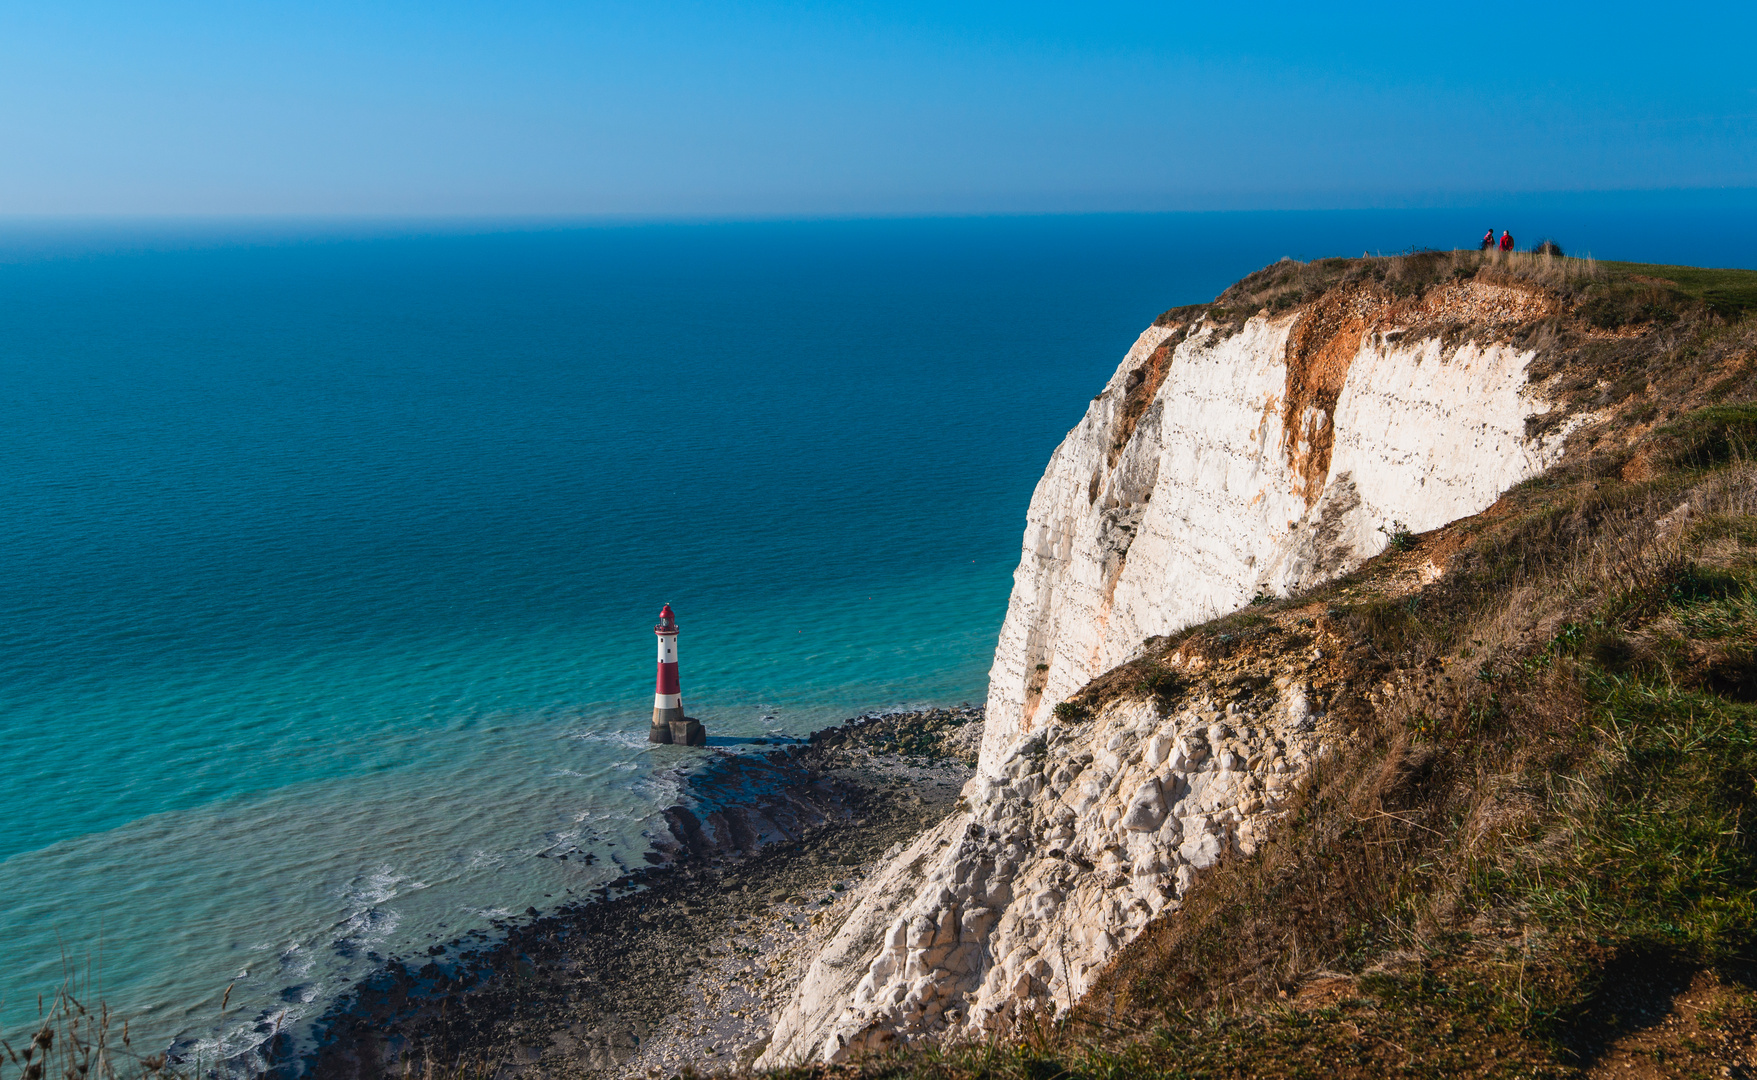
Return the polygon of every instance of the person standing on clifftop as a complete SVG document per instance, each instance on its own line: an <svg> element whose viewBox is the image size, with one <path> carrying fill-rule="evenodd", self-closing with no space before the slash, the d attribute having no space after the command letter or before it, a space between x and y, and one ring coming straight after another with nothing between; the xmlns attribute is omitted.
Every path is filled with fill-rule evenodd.
<svg viewBox="0 0 1757 1080"><path fill-rule="evenodd" d="M1493 249L1495 245L1494 229L1490 228L1484 235L1479 246L1479 250L1485 251Z"/></svg>
<svg viewBox="0 0 1757 1080"><path fill-rule="evenodd" d="M1514 248L1514 240L1509 231L1503 231L1499 244L1501 252L1511 252Z"/></svg>

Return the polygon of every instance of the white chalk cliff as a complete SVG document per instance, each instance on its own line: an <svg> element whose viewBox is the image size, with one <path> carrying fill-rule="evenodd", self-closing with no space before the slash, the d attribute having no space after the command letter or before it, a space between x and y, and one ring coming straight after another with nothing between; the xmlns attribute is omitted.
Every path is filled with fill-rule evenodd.
<svg viewBox="0 0 1757 1080"><path fill-rule="evenodd" d="M966 806L868 878L836 938L818 958L781 1016L760 1065L832 1059L917 1038L1002 1030L1024 1011L1069 1009L1112 955L1229 848L1249 853L1324 744L1323 716L1295 657L1260 692L1227 702L1202 693L1169 709L1155 701L1114 701L1092 719L1057 721L1053 706L1139 651L1144 641L1240 608L1260 593L1284 595L1349 570L1384 549L1397 530L1424 531L1487 508L1505 489L1555 463L1569 424L1528 436L1526 420L1549 409L1526 375L1533 355L1499 333L1549 314L1545 294L1470 281L1436 288L1419 300L1397 300L1368 289L1339 290L1279 318L1260 313L1232 332L1197 314L1146 330L1053 456L1029 506L1023 550L991 674L980 767L965 792ZM1477 327L1461 345L1424 329L1449 322Z"/></svg>

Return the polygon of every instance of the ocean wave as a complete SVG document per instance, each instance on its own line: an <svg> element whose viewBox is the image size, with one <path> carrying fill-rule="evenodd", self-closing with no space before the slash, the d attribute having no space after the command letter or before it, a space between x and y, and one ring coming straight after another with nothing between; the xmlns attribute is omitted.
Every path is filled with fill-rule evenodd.
<svg viewBox="0 0 1757 1080"><path fill-rule="evenodd" d="M572 740L591 743L600 743L622 747L631 751L641 751L649 747L646 730L631 731L624 729L616 729L607 731L580 730L567 732L563 737Z"/></svg>

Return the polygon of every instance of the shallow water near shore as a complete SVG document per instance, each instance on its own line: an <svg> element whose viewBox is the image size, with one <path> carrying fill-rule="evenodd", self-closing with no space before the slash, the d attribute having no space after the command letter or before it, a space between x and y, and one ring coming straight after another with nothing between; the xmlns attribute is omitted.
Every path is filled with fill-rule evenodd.
<svg viewBox="0 0 1757 1080"><path fill-rule="evenodd" d="M1050 453L1139 331L1164 307L1201 300L1271 259L1468 242L1487 224L1476 210L1338 215L1271 214L525 229L0 227L0 498L8 510L0 591L0 1030L17 1031L71 963L133 1021L139 1043L183 1037L232 1050L311 1017L384 956L420 951L505 913L555 906L635 867L692 751L646 745L655 610L667 600L679 611L684 699L719 744L808 731L873 707L981 700L1030 493ZM1610 257L1727 265L1749 260L1753 217L1682 209L1637 220L1625 209L1531 214L1570 246Z"/></svg>

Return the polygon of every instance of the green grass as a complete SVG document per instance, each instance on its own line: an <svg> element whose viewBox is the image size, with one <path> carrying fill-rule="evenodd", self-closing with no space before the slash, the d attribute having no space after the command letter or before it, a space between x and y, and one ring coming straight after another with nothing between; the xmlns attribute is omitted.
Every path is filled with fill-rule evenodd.
<svg viewBox="0 0 1757 1080"><path fill-rule="evenodd" d="M1625 281L1638 277L1657 279L1681 294L1704 304L1723 317L1734 317L1757 309L1757 270L1704 268L1668 265L1619 262L1598 262L1598 266L1614 277Z"/></svg>
<svg viewBox="0 0 1757 1080"><path fill-rule="evenodd" d="M1757 458L1757 404L1743 403L1716 406L1695 411L1667 425L1655 433L1655 440L1667 464L1683 469L1697 470L1714 468L1734 460Z"/></svg>
<svg viewBox="0 0 1757 1080"><path fill-rule="evenodd" d="M1557 864L1534 863L1521 883L1526 899L1548 927L1595 939L1614 939L1628 949L1673 955L1709 966L1748 958L1757 935L1757 841L1746 822L1757 823L1757 706L1731 702L1715 694L1677 689L1656 678L1624 678L1595 667L1586 672L1595 696L1599 747L1611 760L1596 797L1567 823L1570 854Z"/></svg>

